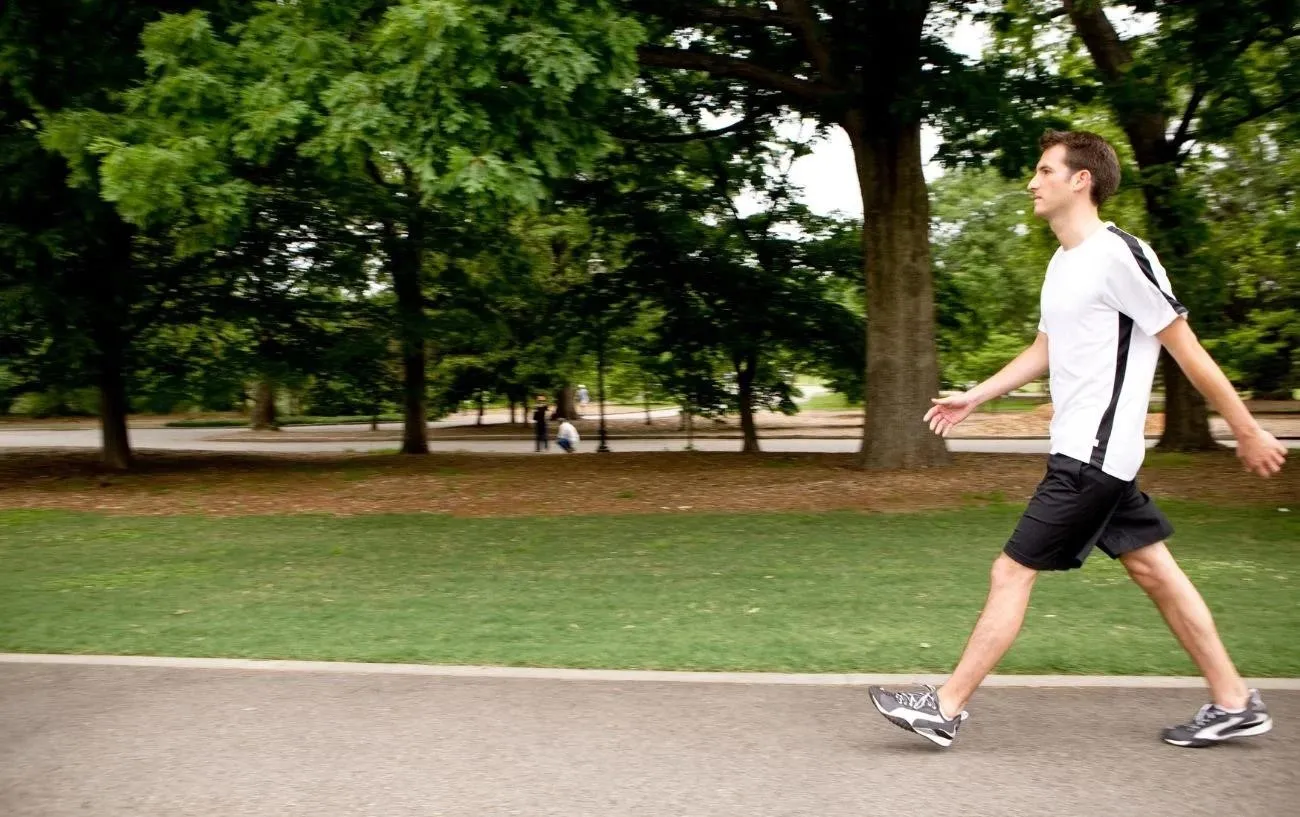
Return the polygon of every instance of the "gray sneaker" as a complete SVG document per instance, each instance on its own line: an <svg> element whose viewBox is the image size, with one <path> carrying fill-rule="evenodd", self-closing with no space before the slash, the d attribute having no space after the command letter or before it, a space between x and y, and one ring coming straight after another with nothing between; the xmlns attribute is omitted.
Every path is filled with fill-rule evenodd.
<svg viewBox="0 0 1300 817"><path fill-rule="evenodd" d="M961 724L969 717L965 711L950 719L943 716L940 710L936 690L933 686L926 685L919 691L893 691L874 686L867 688L873 704L882 715L897 726L916 733L943 747L951 745Z"/></svg>
<svg viewBox="0 0 1300 817"><path fill-rule="evenodd" d="M1263 734L1271 730L1273 723L1258 691L1251 688L1247 705L1242 712L1229 712L1212 703L1204 705L1189 722L1163 730L1162 737L1165 742L1179 747L1203 748L1232 739Z"/></svg>

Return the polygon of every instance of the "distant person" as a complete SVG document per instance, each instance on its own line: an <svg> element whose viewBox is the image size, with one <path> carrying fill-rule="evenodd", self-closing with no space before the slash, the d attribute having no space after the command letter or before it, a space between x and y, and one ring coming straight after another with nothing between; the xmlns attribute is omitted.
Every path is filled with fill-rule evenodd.
<svg viewBox="0 0 1300 817"><path fill-rule="evenodd" d="M535 435L535 451L540 452L549 448L547 421L547 399L543 396L537 396L536 405L532 415Z"/></svg>
<svg viewBox="0 0 1300 817"><path fill-rule="evenodd" d="M1148 495L1139 490L1136 477L1146 451L1144 428L1155 369L1162 346L1229 425L1238 443L1236 454L1247 470L1268 478L1282 467L1288 450L1256 422L1227 378L1203 348L1186 320L1188 310L1174 297L1168 277L1149 245L1099 218L1098 207L1117 190L1121 171L1114 148L1096 133L1048 131L1039 142L1043 152L1029 186L1035 215L1047 221L1060 244L1048 267L1041 294L1039 331L1036 340L998 373L966 392L935 400L924 418L934 432L944 436L982 403L1049 373L1054 410L1048 467L1015 531L992 566L990 594L959 661L947 683L913 692L870 687L871 701L889 721L943 746L950 745L967 716L966 703L1011 646L1022 625L1038 572L1078 569L1094 548L1121 562L1134 582L1149 596L1208 683L1210 700L1189 721L1162 731L1166 744L1196 748L1268 732L1274 723L1259 693L1247 687L1218 635L1210 609L1164 544L1174 527ZM1024 724L1023 713L1010 713L1008 728L1044 730L1059 745L1063 726ZM1124 723L1133 716L1117 705L1099 716ZM1080 624L1095 624L1095 611L1080 611Z"/></svg>
<svg viewBox="0 0 1300 817"><path fill-rule="evenodd" d="M584 408L590 404L590 395L586 386L584 385L579 385L576 394L579 405Z"/></svg>
<svg viewBox="0 0 1300 817"><path fill-rule="evenodd" d="M580 437L576 429L567 418L561 417L557 435L557 443L562 449L568 453L574 453L576 446L580 441Z"/></svg>

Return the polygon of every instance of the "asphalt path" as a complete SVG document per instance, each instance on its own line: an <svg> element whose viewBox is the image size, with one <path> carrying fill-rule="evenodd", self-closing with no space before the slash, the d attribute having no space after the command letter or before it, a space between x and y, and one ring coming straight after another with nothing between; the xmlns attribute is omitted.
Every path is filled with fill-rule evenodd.
<svg viewBox="0 0 1300 817"><path fill-rule="evenodd" d="M1279 726L1268 736L1206 750L1177 749L1157 741L1160 726L1190 717L1205 695L1196 689L987 688L973 701L970 719L952 748L944 751L887 723L872 709L861 687L383 675L115 666L0 664L0 813L10 817L273 817L348 815L443 817L511 815L691 817L961 817L1093 817L1097 815L1156 817L1296 817L1300 803L1300 689L1264 693Z"/></svg>

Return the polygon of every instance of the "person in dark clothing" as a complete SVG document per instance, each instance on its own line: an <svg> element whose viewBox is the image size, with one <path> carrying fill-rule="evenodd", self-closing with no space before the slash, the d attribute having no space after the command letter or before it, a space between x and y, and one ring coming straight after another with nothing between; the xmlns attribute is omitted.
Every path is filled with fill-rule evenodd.
<svg viewBox="0 0 1300 817"><path fill-rule="evenodd" d="M547 422L547 416L548 408L545 396L539 396L532 416L534 425L535 437L535 451L540 452L544 450L549 450L549 446Z"/></svg>

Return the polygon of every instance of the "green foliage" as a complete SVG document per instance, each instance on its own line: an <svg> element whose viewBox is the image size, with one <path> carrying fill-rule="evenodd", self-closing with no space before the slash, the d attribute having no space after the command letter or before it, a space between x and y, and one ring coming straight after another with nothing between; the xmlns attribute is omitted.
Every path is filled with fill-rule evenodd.
<svg viewBox="0 0 1300 817"><path fill-rule="evenodd" d="M49 142L71 154L86 152L103 155L104 194L135 224L169 224L183 252L223 243L248 219L249 200L264 177L252 168L272 169L296 154L341 177L396 174L413 186L430 206L447 199L510 206L532 203L543 195L543 180L583 167L608 149L608 141L584 114L607 94L631 83L639 27L613 13L608 3L536 4L523 14L513 4L435 0L378 3L352 0L332 3L260 3L242 24L222 27L202 12L166 16L146 30L143 40L149 79L126 96L126 113L92 139L83 120L66 116L51 126Z"/></svg>
<svg viewBox="0 0 1300 817"><path fill-rule="evenodd" d="M98 392L94 389L84 388L67 390L54 388L39 392L28 392L17 395L9 407L9 413L34 418L93 416L99 413Z"/></svg>
<svg viewBox="0 0 1300 817"><path fill-rule="evenodd" d="M1300 216L1295 190L1300 189L1300 159L1285 146L1287 120L1243 129L1230 144L1231 150L1193 166L1192 181L1206 202L1209 236L1205 261L1218 267L1225 282L1221 320L1228 328L1207 344L1235 384L1260 396L1289 397L1291 390L1300 387L1300 254Z"/></svg>

